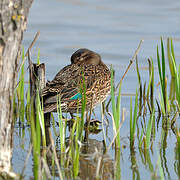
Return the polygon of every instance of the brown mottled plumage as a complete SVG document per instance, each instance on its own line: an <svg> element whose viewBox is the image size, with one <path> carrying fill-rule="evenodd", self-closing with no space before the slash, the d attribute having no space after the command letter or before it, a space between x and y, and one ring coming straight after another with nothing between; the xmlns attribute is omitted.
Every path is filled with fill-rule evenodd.
<svg viewBox="0 0 180 180"><path fill-rule="evenodd" d="M83 75L85 80L86 92L86 110L88 111L90 108L95 106L106 98L110 91L110 72L108 68L102 61L100 55L94 52L87 49L78 49L71 57L71 64L67 66L60 70L52 81L47 83L45 88L43 89L42 94L44 102L44 113L55 111L57 111L57 94L61 99L61 108L63 112L77 113L77 108L80 113L81 109L81 96L80 89L82 89Z"/></svg>

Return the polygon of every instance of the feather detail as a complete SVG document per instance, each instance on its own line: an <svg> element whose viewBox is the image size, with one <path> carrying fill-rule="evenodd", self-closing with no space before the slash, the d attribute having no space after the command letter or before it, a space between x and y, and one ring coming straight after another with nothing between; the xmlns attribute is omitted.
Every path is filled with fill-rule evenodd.
<svg viewBox="0 0 180 180"><path fill-rule="evenodd" d="M75 94L72 98L71 96L70 100L77 100L82 98L82 97L81 93L79 93Z"/></svg>
<svg viewBox="0 0 180 180"><path fill-rule="evenodd" d="M46 83L46 87L42 90L42 94L44 105L44 113L57 111L57 96L61 96L61 104L62 112L66 112L75 113L81 111L82 94L80 93L80 89L84 90L85 86L86 94L86 110L88 110L104 100L110 92L110 88L111 84L110 82L111 78L111 74L109 69L102 61L100 55L94 52L87 49L80 49L74 53L71 57L71 64L67 66L60 70L52 81ZM83 82L85 84L82 86Z"/></svg>

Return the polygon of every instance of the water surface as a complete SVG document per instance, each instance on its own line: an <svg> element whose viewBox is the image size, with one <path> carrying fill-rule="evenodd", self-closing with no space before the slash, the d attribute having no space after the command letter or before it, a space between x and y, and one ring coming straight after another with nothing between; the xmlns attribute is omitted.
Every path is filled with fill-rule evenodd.
<svg viewBox="0 0 180 180"><path fill-rule="evenodd" d="M61 68L70 63L70 55L79 48L84 47L95 51L101 55L104 62L109 66L112 64L115 70L115 78L116 83L120 80L141 39L145 39L138 56L140 69L143 80L148 80L148 65L147 58L153 57L155 65L155 82L158 83L158 79L156 62L156 47L160 42L161 35L165 39L169 36L174 38L176 60L179 64L180 50L180 1L176 0L171 1L165 0L153 1L139 0L134 1L130 0L125 0L121 1L115 0L108 1L88 0L85 1L81 0L39 0L34 2L30 11L27 30L24 34L23 46L28 48L36 32L40 30L40 36L32 51L32 57L35 62L38 48L40 49L40 60L46 64L46 78L51 81L55 75ZM126 119L121 130L122 144L127 145L122 154L121 167L121 175L122 179L132 179L132 176L129 146L129 112L130 96L122 96L122 108L126 108ZM13 167L16 172L21 172L29 145L30 139L29 135L30 131L27 126L23 138L19 137L19 128L15 128L15 137L14 141L15 147L13 157ZM176 179L178 178L174 170L175 156L175 146L176 139L172 132L168 137L168 144L172 142L172 146L168 146L166 150L167 155L165 160L166 164L164 170L166 179ZM125 78L122 85L122 93L134 94L138 85L135 67L135 63L133 65ZM143 163L142 157L137 148L136 157L141 179L150 178L152 174L148 167L148 164ZM159 155L158 146L161 135L160 132L156 139L157 146L154 145L154 153L150 152L151 163L155 170ZM26 173L26 178L32 176L32 160L30 157ZM92 135L91 138L100 141L103 139L102 134ZM110 127L108 131L108 136L112 139L112 123L110 120ZM97 118L101 119L99 111L100 107L96 107L96 114ZM109 156L114 157L112 150Z"/></svg>

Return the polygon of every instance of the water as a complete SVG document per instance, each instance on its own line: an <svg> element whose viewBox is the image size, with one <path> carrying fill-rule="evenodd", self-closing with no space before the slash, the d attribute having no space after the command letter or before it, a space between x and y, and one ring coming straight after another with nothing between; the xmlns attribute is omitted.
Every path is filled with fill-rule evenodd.
<svg viewBox="0 0 180 180"><path fill-rule="evenodd" d="M52 80L55 75L61 68L70 63L70 55L79 48L85 47L101 54L103 61L110 66L112 64L115 70L116 84L120 80L141 39L145 39L138 56L142 78L147 81L148 79L148 73L147 69L148 65L147 58L152 57L156 65L156 47L160 42L160 35L165 39L170 36L174 38L176 61L179 62L180 52L180 1L176 0L172 1L164 0L154 1L138 0L134 1L130 0L125 0L121 1L115 0L108 1L88 0L85 1L81 0L39 0L34 2L30 11L27 30L24 34L23 46L27 49L36 32L40 30L40 36L32 51L32 57L35 61L38 47L40 51L41 62L46 63L46 76L48 80ZM122 98L122 107L126 108L126 118L121 131L121 137L126 139L121 143L127 145L123 152L121 170L122 179L132 179L131 165L128 135L129 137L129 108L130 98L126 96ZM19 173L22 169L24 160L27 152L30 139L29 134L29 129L27 126L24 138L18 138L19 129L16 129L14 144L16 145L13 156L13 168ZM122 93L127 93L134 94L138 86L135 65L134 63L124 80L122 87ZM173 142L173 146L167 148L167 156L172 155L171 157L168 157L167 167L170 175L166 174L165 179L178 179L173 167L174 157L175 138L172 133L168 138L168 144ZM137 149L136 157L141 179L149 177L152 175L148 167L148 164L144 165ZM154 170L159 156L157 150L155 153L150 155ZM32 175L32 160L30 159L25 173L27 178ZM102 134L90 137L102 141ZM158 83L157 66L155 66L155 82ZM96 112L98 118L100 118L99 107L97 107ZM112 130L109 130L108 136L112 137ZM157 148L159 143L157 139ZM159 138L161 136L159 132Z"/></svg>

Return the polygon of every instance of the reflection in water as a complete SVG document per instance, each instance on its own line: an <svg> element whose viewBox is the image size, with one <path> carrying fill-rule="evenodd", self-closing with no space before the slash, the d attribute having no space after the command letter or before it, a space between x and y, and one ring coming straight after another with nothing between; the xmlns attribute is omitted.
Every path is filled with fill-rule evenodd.
<svg viewBox="0 0 180 180"><path fill-rule="evenodd" d="M114 168L115 179L121 179L121 168L120 161L121 155L121 151L118 147L115 151L115 170Z"/></svg>
<svg viewBox="0 0 180 180"><path fill-rule="evenodd" d="M98 176L105 180L112 179L114 178L114 163L113 161L108 154L104 155L103 153L104 151L104 147L103 142L98 141L94 139L89 139L87 144L85 144L81 147L81 151L79 161L79 174L78 176L82 179L96 179ZM59 174L57 168L53 162L54 162L54 158L53 154L49 151L46 155L47 163L50 169L51 174L57 176L55 177L59 177ZM66 178L72 179L72 173L70 169L72 165L71 163L70 166L62 170ZM65 154L61 154L61 152L57 150L56 151L58 156L59 164L61 164L61 158L65 157Z"/></svg>
<svg viewBox="0 0 180 180"><path fill-rule="evenodd" d="M157 150L155 144L157 141L152 139L153 143L152 150L140 148L136 148L136 143L134 149L125 148L123 151L124 158L127 158L127 162L125 159L123 166L122 164L120 152L116 148L115 153L114 161L113 156L108 154L104 155L104 147L103 142L96 139L90 138L88 144L84 144L81 148L81 151L79 161L79 176L82 180L87 178L94 180L98 173L103 179L111 179L115 178L118 179L124 177L122 170L125 167L127 167L126 163L130 161L130 165L132 173L132 177L139 179L144 179L144 174L140 172L145 171L146 173L150 173L152 177L156 179L159 175L157 170L161 167L163 176L170 179L176 175L173 174L172 167L173 167L174 172L179 178L180 170L180 159L179 155L180 150L179 141L177 141L174 150L174 155L169 156L169 148L173 148L169 144L169 140L168 140L170 133L170 129L166 128L159 128L159 131L156 132L156 136L157 138L157 133L161 133L161 138L158 151ZM54 162L54 157L52 152L47 150L46 158L48 166L49 166L51 175L55 175L56 177L60 177L56 166ZM19 126L18 130L16 127L17 135L21 143L21 148L25 149L27 141L25 140L28 135L27 127L21 128ZM71 179L73 178L71 170L72 165L70 162L68 168L64 164L61 167L65 177ZM59 164L64 163L63 159L67 155L60 152L60 146L56 142L57 147L56 148ZM51 148L50 140L48 135L46 135L47 149L49 149L49 144ZM174 166L170 167L169 161L173 158L175 159L172 162ZM156 158L154 159L158 154L160 158L159 165ZM51 133L55 135L54 139L58 137L58 134ZM175 130L177 136L178 132L178 127ZM175 135L172 133L173 137ZM44 150L42 148L42 153ZM23 164L23 162L20 163Z"/></svg>
<svg viewBox="0 0 180 180"><path fill-rule="evenodd" d="M85 145L81 148L80 163L80 172L79 177L82 179L87 179L87 178L91 179L95 179L97 174L101 176L99 177L105 180L109 179L113 179L114 175L114 170L113 172L114 166L114 164L111 158L108 154L104 155L103 156L104 148L103 142L98 141L94 139L89 139L88 142L89 143Z"/></svg>
<svg viewBox="0 0 180 180"><path fill-rule="evenodd" d="M176 143L175 152L175 157L174 166L174 170L179 180L180 178L180 134L179 134L178 134L179 138ZM180 130L179 132L178 133L180 133Z"/></svg>
<svg viewBox="0 0 180 180"><path fill-rule="evenodd" d="M130 148L130 153L131 163L131 167L133 175L132 175L134 179L138 179L139 180L140 178L140 176L137 163L136 157L136 153L134 148Z"/></svg>
<svg viewBox="0 0 180 180"><path fill-rule="evenodd" d="M166 125L166 129L161 128L163 129L162 130L161 134L162 134L161 138L162 136L161 143L162 141L161 145L160 152L161 166L163 170L164 177L166 177L166 173L167 174L169 179L170 179L170 175L167 164L166 152L167 144L167 140L168 130ZM167 118L165 118L164 121L167 121Z"/></svg>

